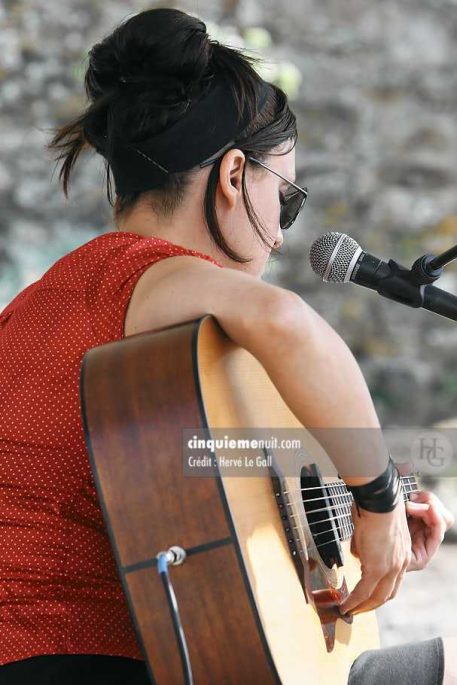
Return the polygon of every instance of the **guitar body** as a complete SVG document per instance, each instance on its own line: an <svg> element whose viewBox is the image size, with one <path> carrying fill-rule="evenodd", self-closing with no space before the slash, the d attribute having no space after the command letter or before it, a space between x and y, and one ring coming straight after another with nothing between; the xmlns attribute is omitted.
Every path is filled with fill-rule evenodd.
<svg viewBox="0 0 457 685"><path fill-rule="evenodd" d="M352 662L362 651L379 646L375 612L362 613L349 621L339 617L338 602L360 579L359 563L350 553L348 528L331 526L332 515L322 522L322 514L307 510L308 497L303 496L303 484L312 483L308 492L322 494L319 500L328 504L328 490L334 491L333 511L349 506L340 493L342 484L325 452L289 410L258 360L229 340L211 316L172 327L140 334L88 351L82 367L81 396L85 434L98 493L133 622L153 684L176 685L183 683L182 667L165 592L156 568L155 554L177 544L188 552L183 565L169 568L189 649L195 683L244 685L279 683L286 685L345 685ZM306 443L293 457L295 469L283 468L279 459L262 475L214 475L192 477L185 473L183 451L184 429L239 430L246 428L299 429ZM328 488L322 491L317 487L323 480ZM320 528L320 538L310 533Z"/></svg>

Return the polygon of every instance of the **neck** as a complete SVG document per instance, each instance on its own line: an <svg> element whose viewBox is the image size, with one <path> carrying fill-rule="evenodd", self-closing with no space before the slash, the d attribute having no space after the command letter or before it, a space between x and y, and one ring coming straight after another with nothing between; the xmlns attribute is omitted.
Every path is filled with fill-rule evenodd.
<svg viewBox="0 0 457 685"><path fill-rule="evenodd" d="M126 214L118 218L116 222L116 227L118 231L131 232L146 237L155 237L163 239L188 249L192 249L201 252L221 261L221 252L213 242L206 227L204 217L198 204L194 202L190 205L185 202L169 216L159 215L148 205L143 202L136 205Z"/></svg>

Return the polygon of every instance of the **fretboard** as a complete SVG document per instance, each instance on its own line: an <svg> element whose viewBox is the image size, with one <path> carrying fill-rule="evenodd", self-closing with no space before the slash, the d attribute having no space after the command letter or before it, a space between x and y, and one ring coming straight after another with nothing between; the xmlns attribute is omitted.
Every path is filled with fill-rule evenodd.
<svg viewBox="0 0 457 685"><path fill-rule="evenodd" d="M332 506L329 512L329 520L334 520L338 530L340 539L344 540L348 539L352 536L353 530L352 510L353 496L342 479L325 484L325 489L332 501ZM418 489L418 485L414 475L401 476L402 493L404 502L408 501L410 493ZM304 503L306 501L306 488L302 490Z"/></svg>

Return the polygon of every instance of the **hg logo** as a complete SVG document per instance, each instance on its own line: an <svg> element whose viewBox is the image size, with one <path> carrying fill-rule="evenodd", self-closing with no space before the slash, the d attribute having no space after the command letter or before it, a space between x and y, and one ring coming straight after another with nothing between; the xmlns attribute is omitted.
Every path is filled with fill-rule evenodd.
<svg viewBox="0 0 457 685"><path fill-rule="evenodd" d="M414 441L412 447L412 453L413 461L419 471L427 473L433 473L437 471L441 471L451 465L454 452L453 446L449 439L441 433L432 431L421 433Z"/></svg>

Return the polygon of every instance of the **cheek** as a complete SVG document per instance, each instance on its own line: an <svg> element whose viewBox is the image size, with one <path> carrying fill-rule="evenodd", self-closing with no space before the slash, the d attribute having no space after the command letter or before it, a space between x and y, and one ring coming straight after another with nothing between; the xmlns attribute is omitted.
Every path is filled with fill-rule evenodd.
<svg viewBox="0 0 457 685"><path fill-rule="evenodd" d="M276 194L272 193L269 201L269 205L265 214L264 215L264 219L265 225L268 230L269 234L274 241L277 237L278 233L280 229L280 203L277 191Z"/></svg>
<svg viewBox="0 0 457 685"><path fill-rule="evenodd" d="M280 219L280 210L279 191L276 185L273 184L265 193L265 191L257 196L254 206L259 217L262 223L268 231L269 235L276 238L278 232Z"/></svg>

